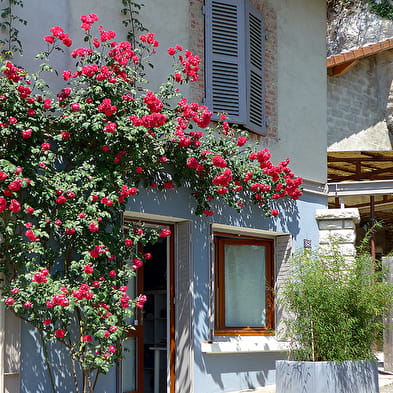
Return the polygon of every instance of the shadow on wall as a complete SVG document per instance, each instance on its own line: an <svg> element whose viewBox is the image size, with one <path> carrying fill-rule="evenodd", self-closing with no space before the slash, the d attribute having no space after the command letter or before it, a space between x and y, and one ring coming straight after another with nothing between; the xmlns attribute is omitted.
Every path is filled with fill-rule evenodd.
<svg viewBox="0 0 393 393"><path fill-rule="evenodd" d="M277 363L277 373L278 377L276 389L278 393L289 393L302 392L306 393L331 392L362 393L378 393L378 375L376 363L373 361L345 361L340 363L332 362L289 362L285 361Z"/></svg>
<svg viewBox="0 0 393 393"><path fill-rule="evenodd" d="M51 385L48 371L46 365L40 336L37 330L32 328L24 322L22 324L22 346L23 350L21 356L21 393L51 393L50 387ZM67 355L62 349L59 343L47 344L50 361L53 368L54 377L54 381L57 388L57 393L69 393L74 391L73 380L70 372L71 368L71 362Z"/></svg>
<svg viewBox="0 0 393 393"><path fill-rule="evenodd" d="M221 389L232 390L247 389L251 389L266 385L273 384L275 379L275 361L285 358L286 354L268 352L270 353L255 353L233 354L209 354L205 356L206 371ZM233 385L231 387L231 381L226 375L230 373L233 374L232 380Z"/></svg>
<svg viewBox="0 0 393 393"><path fill-rule="evenodd" d="M50 380L42 347L42 343L38 331L30 326L26 323L22 321L22 338L21 368L20 372L21 378L20 384L21 388L21 393L52 393ZM71 361L69 356L60 343L48 343L47 347L51 366L57 393L71 393L75 392L72 373ZM116 370L114 369L106 376L100 375L97 386L96 393L113 393L116 385L116 377L115 379Z"/></svg>

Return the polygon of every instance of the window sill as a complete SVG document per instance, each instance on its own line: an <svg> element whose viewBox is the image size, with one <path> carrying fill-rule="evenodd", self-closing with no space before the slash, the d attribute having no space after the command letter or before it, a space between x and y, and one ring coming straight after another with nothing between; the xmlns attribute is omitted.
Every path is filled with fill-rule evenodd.
<svg viewBox="0 0 393 393"><path fill-rule="evenodd" d="M263 338L259 338L256 340L250 340L240 341L242 340L221 342L217 341L211 342L203 342L201 347L202 353L210 354L241 353L276 352L288 352L288 343L284 342L278 342L275 338L271 337L265 337Z"/></svg>

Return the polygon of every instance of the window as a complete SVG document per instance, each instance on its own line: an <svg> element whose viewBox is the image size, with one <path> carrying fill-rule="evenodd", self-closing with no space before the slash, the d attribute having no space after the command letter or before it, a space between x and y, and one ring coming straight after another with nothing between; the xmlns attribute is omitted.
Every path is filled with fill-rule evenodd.
<svg viewBox="0 0 393 393"><path fill-rule="evenodd" d="M251 237L232 236L228 234L216 233L215 238L215 335L255 335L262 334L273 335L274 319L273 288L274 283L273 262L273 240Z"/></svg>
<svg viewBox="0 0 393 393"><path fill-rule="evenodd" d="M241 124L252 131L261 134L265 134L264 71L264 46L265 32L261 13L245 0L205 0L205 37L206 103L214 113L225 113L229 115L231 121Z"/></svg>

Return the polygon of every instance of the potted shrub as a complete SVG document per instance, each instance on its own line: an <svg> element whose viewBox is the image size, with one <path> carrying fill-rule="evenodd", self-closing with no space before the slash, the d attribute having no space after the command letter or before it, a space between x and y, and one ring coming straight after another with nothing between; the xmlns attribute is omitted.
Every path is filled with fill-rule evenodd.
<svg viewBox="0 0 393 393"><path fill-rule="evenodd" d="M300 392L327 393L347 393L351 392L362 393L378 393L377 368L372 347L376 331L381 328L382 321L381 317L392 303L392 286L381 278L381 273L374 272L372 260L367 253L361 252L354 258L349 259L341 254L338 244L333 242L329 250L308 251L294 255L288 277L279 295L279 299L287 314L284 320L284 335L290 344L289 361L277 361L276 368L277 393L296 393Z"/></svg>

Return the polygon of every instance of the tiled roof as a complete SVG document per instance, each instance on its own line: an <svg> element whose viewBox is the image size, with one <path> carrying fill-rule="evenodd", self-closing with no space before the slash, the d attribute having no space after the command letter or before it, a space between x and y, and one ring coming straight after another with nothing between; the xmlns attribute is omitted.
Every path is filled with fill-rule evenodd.
<svg viewBox="0 0 393 393"><path fill-rule="evenodd" d="M328 68L330 68L366 57L391 49L393 49L393 37L385 40L372 44L367 45L362 47L338 54L327 57L326 63Z"/></svg>

